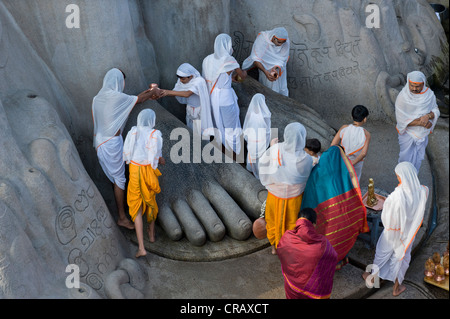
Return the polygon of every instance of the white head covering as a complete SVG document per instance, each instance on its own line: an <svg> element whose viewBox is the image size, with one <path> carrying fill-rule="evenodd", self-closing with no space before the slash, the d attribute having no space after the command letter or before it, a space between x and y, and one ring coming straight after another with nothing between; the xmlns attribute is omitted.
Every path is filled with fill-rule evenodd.
<svg viewBox="0 0 450 319"><path fill-rule="evenodd" d="M244 139L248 142L247 146L249 158L254 164L256 159L260 158L269 146L271 133L271 113L268 108L263 94L258 93L253 96L251 101L244 121L243 128Z"/></svg>
<svg viewBox="0 0 450 319"><path fill-rule="evenodd" d="M161 132L158 130L154 129L156 119L156 115L154 111L150 109L144 109L139 114L137 120L137 126L133 126L128 133L124 143L123 160L128 164L133 163L133 164L146 166L151 165L153 169L157 169L159 159L162 155L162 148L163 142Z"/></svg>
<svg viewBox="0 0 450 319"><path fill-rule="evenodd" d="M426 86L426 77L422 72L416 71L407 74L407 83L398 96L395 105L395 109L397 124L396 126L399 134L404 134L405 132L419 139L425 138L434 128L440 113L436 102L436 98L432 90ZM436 115L432 121L433 125L430 129L426 129L425 127L417 126L408 127L408 124L414 120L430 112L431 110ZM410 81L424 84L422 92L418 94L415 94L410 91L409 86Z"/></svg>
<svg viewBox="0 0 450 319"><path fill-rule="evenodd" d="M237 61L232 55L233 51L232 46L232 42L231 38L228 34L222 33L217 36L215 40L214 49L214 53L206 57L203 62L202 66L202 70L203 76L207 83L208 89L210 95L216 82L220 74L228 72L240 67Z"/></svg>
<svg viewBox="0 0 450 319"><path fill-rule="evenodd" d="M354 125L349 125L341 131L341 144L347 156L353 155L359 151L364 147L366 141L366 137L365 133L364 128Z"/></svg>
<svg viewBox="0 0 450 319"><path fill-rule="evenodd" d="M312 167L312 158L304 150L306 139L306 130L302 124L295 122L286 126L284 133L284 142L276 144L269 148L260 159L259 166L259 175L261 182L264 186L276 183L280 183L292 185L303 184L301 192L303 191L311 171Z"/></svg>
<svg viewBox="0 0 450 319"><path fill-rule="evenodd" d="M243 63L243 69L245 70L251 68L254 62L257 61L263 64L264 68L269 69L273 68L275 66L279 66L283 73L286 69L286 65L289 59L290 47L290 42L287 30L283 27L279 27L272 30L259 33L253 45L251 54ZM280 46L275 45L271 40L274 36L280 40L287 40Z"/></svg>
<svg viewBox="0 0 450 319"><path fill-rule="evenodd" d="M402 259L405 255L423 221L425 207L428 195L428 188L421 185L417 175L417 170L410 162L401 162L396 166L395 171L402 181L391 194L386 199L381 216L384 228L384 235L386 240L379 242L391 246L390 249L394 252L393 257L398 261ZM381 251L386 251L390 247L380 247Z"/></svg>
<svg viewBox="0 0 450 319"><path fill-rule="evenodd" d="M193 66L188 63L182 63L177 70L176 74L181 77L185 77L194 76L187 84L183 84L179 78L173 90L176 91L190 91L198 96L200 100L200 105L201 109L200 112L201 126L202 134L206 136L214 135L214 126L211 113L210 98L208 91L207 85L204 79L200 74ZM183 97L176 97L179 102L183 104L188 104L188 99Z"/></svg>
<svg viewBox="0 0 450 319"><path fill-rule="evenodd" d="M93 144L96 149L102 144L114 137L119 130L122 132L130 113L137 101L138 97L124 94L123 91L125 83L123 73L118 69L114 68L109 71L106 74L103 81L103 87L93 99L92 110L94 125L94 142Z"/></svg>

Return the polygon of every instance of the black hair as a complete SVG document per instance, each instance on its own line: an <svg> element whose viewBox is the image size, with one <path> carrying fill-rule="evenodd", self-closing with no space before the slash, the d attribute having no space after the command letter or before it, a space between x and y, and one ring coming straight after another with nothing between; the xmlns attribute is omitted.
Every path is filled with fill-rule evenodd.
<svg viewBox="0 0 450 319"><path fill-rule="evenodd" d="M361 105L356 105L352 110L352 116L353 120L357 122L361 122L369 115L369 111L368 110L365 106Z"/></svg>
<svg viewBox="0 0 450 319"><path fill-rule="evenodd" d="M121 70L119 69L122 73L125 81L126 77L125 73Z"/></svg>
<svg viewBox="0 0 450 319"><path fill-rule="evenodd" d="M317 216L316 212L311 208L305 208L301 210L298 215L298 218L305 218L309 220L312 224L316 224Z"/></svg>
<svg viewBox="0 0 450 319"><path fill-rule="evenodd" d="M314 138L310 138L312 139L307 139L305 144L305 148L306 148L311 151L315 153L316 153L320 152L321 148L321 144L319 140Z"/></svg>

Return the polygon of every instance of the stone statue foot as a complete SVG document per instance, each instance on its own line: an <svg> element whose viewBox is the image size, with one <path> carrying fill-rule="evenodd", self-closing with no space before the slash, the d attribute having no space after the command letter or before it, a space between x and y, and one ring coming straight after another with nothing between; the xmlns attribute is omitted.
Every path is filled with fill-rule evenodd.
<svg viewBox="0 0 450 319"><path fill-rule="evenodd" d="M225 241L243 242L250 238L252 233L252 221L259 216L261 205L265 198L266 194L264 187L248 172L238 164L234 163L209 141L193 140L192 132L174 116L153 100L135 108L130 116L125 133L136 123L136 118L142 108L152 108L157 114L155 127L161 131L164 139L163 148L163 155L167 164L158 166L162 174L159 178L161 193L156 195L159 210L155 230L158 237L153 244L149 237L145 236L146 245L147 249L161 255L177 259L176 250L194 249L201 246L215 244ZM124 231L125 235L135 240L135 235L133 231ZM211 159L216 162L210 163ZM204 258L215 258L210 256Z"/></svg>
<svg viewBox="0 0 450 319"><path fill-rule="evenodd" d="M158 166L163 175L159 178L162 192L156 196L159 209L157 220L159 236L155 243L149 244L149 239L145 238L147 250L169 258L185 260L215 260L244 254L268 246L268 241L258 240L252 235L252 222L260 216L261 206L267 195L267 191L251 173L222 153L220 149L208 141L201 141L180 121L156 102L152 101L133 110L126 128L125 133L136 123L136 118L142 108L152 108L157 114L155 127L161 131L164 139L163 156L166 160L166 166ZM241 108L241 118L245 117L245 112L254 93L261 92L265 94L268 105L272 112L272 126L277 129L281 137L285 126L293 121L299 121L308 129L308 136L319 138L326 149L335 133L315 111L291 99L284 97L264 87L254 80L248 79L236 90ZM125 235L136 241L134 232L125 231Z"/></svg>
<svg viewBox="0 0 450 319"><path fill-rule="evenodd" d="M6 297L32 297L87 298L104 297L108 295L105 289L105 282L110 274L116 270L120 262L125 259L128 253L127 243L112 218L99 192L85 170L70 136L55 110L46 100L35 93L27 91L20 91L2 101L4 106L0 110L3 132L0 139L8 155L0 161L2 176L0 183L0 216L0 226L9 225L7 231L1 233L9 240L0 243L0 269L13 260L15 267L24 268L18 273L8 270L2 279L11 282L15 289L9 290L8 286L3 290ZM17 245L17 249L10 250L11 245Z"/></svg>

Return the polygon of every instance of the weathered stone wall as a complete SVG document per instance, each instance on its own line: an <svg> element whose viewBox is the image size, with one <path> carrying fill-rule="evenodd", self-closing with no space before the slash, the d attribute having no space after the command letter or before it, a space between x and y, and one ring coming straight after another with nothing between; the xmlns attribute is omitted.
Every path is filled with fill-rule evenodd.
<svg viewBox="0 0 450 319"><path fill-rule="evenodd" d="M288 80L291 97L312 107L338 128L344 120L349 122L352 107L358 103L369 107L371 119L389 120L393 118L394 102L399 90L403 86L407 73L413 70L421 70L436 83L444 82L449 63L448 56L448 46L443 29L427 1L341 1L319 0L296 1L284 0L274 2L270 0L255 1L249 0L231 0L231 33L235 40L235 53L240 63L248 56L255 38L260 31L272 29L277 26L284 26L288 30L291 42L291 52L288 64ZM371 12L365 13L368 4L376 4L380 9L380 21L379 28L366 28L366 19Z"/></svg>

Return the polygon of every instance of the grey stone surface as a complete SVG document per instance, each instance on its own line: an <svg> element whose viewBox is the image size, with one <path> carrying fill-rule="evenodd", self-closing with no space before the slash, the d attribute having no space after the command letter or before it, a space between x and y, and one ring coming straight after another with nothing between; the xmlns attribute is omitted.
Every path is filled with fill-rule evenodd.
<svg viewBox="0 0 450 319"><path fill-rule="evenodd" d="M408 71L420 69L437 85L448 75L448 45L440 25L425 0L381 2L382 24L379 30L364 27L366 1L281 1L224 0L214 4L198 0L187 5L178 1L124 1L118 0L70 1L80 7L81 29L68 29L65 23L67 3L58 0L34 1L1 0L0 8L0 298L285 298L278 258L269 254L267 241L258 241L248 233L248 222L257 217L266 192L239 164L166 163L161 180L163 193L157 196L161 211L160 219L167 229L158 228L157 243L145 246L152 254L138 261L131 259L135 248L128 240L134 232L120 231L114 222L115 206L111 188L98 163L92 144L91 103L108 68L119 67L127 74L125 93L137 94L154 81L169 89L175 84L175 70L182 62L189 62L199 69L203 58L212 52L212 43L217 33L226 32L233 36L235 55L242 62L258 32L282 24L288 28L294 45L288 71L291 95L299 102L272 94L250 79L234 86L239 96L242 118L253 93L264 92L273 111L273 122L281 137L286 123L297 120L305 124L309 136L319 138L326 149L336 128L349 121L350 108L359 103L369 105L373 121L367 126L375 138L363 172L363 179L376 176L377 187L392 191L397 181L389 175L396 163L397 143L393 126L393 103ZM438 213L436 229L426 241L420 241L407 276L409 291L405 298L449 297L423 283L421 276L423 261L448 239L448 119L441 119L430 142L420 179L428 185L435 185L433 192ZM157 126L165 135L164 155L178 142L167 137L174 128L183 126L183 107L167 97L159 103L153 102L134 108L127 128L134 124L141 107L152 107L157 113ZM350 265L337 274L332 298L364 298L368 289L357 279L371 252L362 253L363 243L354 259L360 268ZM175 217L173 210L180 214L196 210L218 212L200 220L199 233L191 241L204 246L193 245L186 237L186 226ZM79 264L81 279L80 289L66 289L66 265ZM220 209L231 209L240 216L229 223L220 218ZM373 298L389 298L389 286L385 290L371 293ZM221 219L227 231L220 241L223 230L216 218ZM204 190L208 183L214 184L215 192Z"/></svg>

